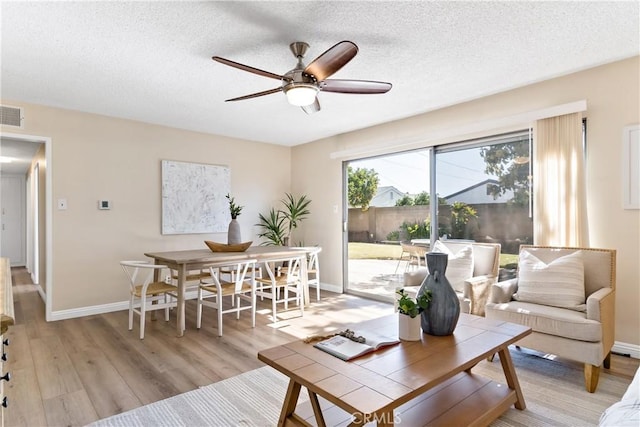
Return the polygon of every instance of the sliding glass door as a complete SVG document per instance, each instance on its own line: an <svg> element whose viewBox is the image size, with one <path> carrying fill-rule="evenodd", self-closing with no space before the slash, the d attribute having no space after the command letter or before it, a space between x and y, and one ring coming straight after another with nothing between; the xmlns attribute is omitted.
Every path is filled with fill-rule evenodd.
<svg viewBox="0 0 640 427"><path fill-rule="evenodd" d="M515 274L519 244L532 243L533 225L531 210L531 152L530 135L528 130L482 139L353 161L345 163L346 198L348 202L345 287L348 292L384 300L393 301L396 287L401 287L404 272L424 265L424 260L414 255L429 249L436 239L501 243L502 249L500 274L502 280Z"/></svg>
<svg viewBox="0 0 640 427"><path fill-rule="evenodd" d="M407 256L403 253L401 243L413 240L428 239L430 219L429 196L429 149L419 150L347 162L345 169L347 180L347 199L349 207L347 217L347 240L346 291L377 299L392 301L396 287L401 286L402 276L407 267Z"/></svg>
<svg viewBox="0 0 640 427"><path fill-rule="evenodd" d="M531 172L530 139L529 132L525 131L447 147L438 147L435 152L435 186L439 201L437 211L439 239L451 239L467 241L500 243L502 248L501 263L501 274L503 279L515 274L519 244L533 243L533 221L531 213Z"/></svg>

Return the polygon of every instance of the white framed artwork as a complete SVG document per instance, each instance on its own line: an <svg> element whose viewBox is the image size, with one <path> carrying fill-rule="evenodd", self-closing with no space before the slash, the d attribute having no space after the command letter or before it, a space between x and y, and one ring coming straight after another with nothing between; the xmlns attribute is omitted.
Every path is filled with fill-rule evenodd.
<svg viewBox="0 0 640 427"><path fill-rule="evenodd" d="M230 191L230 169L226 166L174 161L162 160L162 235L226 232L230 219L227 199L225 197Z"/></svg>
<svg viewBox="0 0 640 427"><path fill-rule="evenodd" d="M623 156L622 160L623 180L623 205L624 209L640 209L640 125L627 126L623 130Z"/></svg>

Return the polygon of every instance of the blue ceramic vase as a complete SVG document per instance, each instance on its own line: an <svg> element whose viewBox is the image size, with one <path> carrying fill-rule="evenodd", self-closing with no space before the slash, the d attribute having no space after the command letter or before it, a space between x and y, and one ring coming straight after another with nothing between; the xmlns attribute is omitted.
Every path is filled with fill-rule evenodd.
<svg viewBox="0 0 640 427"><path fill-rule="evenodd" d="M443 253L429 252L426 256L429 274L423 282L417 295L421 296L426 290L431 290L431 301L428 308L421 313L421 326L424 333L437 336L451 335L455 329L459 318L460 310L460 303L457 295L447 279L445 275L446 269L448 262L448 255Z"/></svg>

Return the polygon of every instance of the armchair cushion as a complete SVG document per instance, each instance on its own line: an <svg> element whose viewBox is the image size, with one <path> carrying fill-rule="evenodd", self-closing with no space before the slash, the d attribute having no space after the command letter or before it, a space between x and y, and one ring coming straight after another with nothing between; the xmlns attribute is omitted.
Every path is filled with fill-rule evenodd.
<svg viewBox="0 0 640 427"><path fill-rule="evenodd" d="M586 311L585 296L584 271L582 251L578 251L558 258L547 264L524 249L520 254L518 269L518 289L514 297L517 301L526 302L581 311Z"/></svg>
<svg viewBox="0 0 640 427"><path fill-rule="evenodd" d="M590 342L599 342L602 338L602 324L598 321L587 319L586 313L562 308L532 303L512 301L504 304L493 304L486 309L500 312L499 319L506 321L528 326L536 332L562 337L569 339Z"/></svg>
<svg viewBox="0 0 640 427"><path fill-rule="evenodd" d="M466 245L454 254L448 247L439 240L437 240L433 247L433 252L447 253L448 257L448 264L446 272L446 277L455 291L460 293L464 292L465 280L469 279L473 276L474 266L473 248L470 244Z"/></svg>

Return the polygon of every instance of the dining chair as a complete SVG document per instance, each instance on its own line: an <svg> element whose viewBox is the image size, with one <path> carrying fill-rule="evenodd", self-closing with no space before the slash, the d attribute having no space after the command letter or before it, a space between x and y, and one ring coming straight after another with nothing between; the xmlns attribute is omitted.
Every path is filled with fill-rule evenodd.
<svg viewBox="0 0 640 427"><path fill-rule="evenodd" d="M271 299L272 303L272 321L277 323L277 304L283 304L285 310L288 310L288 303L292 302L296 303L302 316L304 315L304 298L302 282L299 275L300 269L300 258L284 258L271 260L263 264L266 276L256 279L257 286L256 295L264 298Z"/></svg>
<svg viewBox="0 0 640 427"><path fill-rule="evenodd" d="M402 262L406 262L409 263L411 260L411 252L413 249L411 244L410 243L400 242L401 249L401 253L398 259L394 273L395 274L397 274ZM408 264L405 266L405 271L407 270Z"/></svg>
<svg viewBox="0 0 640 427"><path fill-rule="evenodd" d="M169 309L177 305L177 287L164 281L153 281L154 277L154 273L158 272L161 278L163 269L167 269L167 266L152 264L146 261L121 261L120 264L123 270L129 279L130 289L129 314L129 330L133 330L133 313L140 315L140 339L144 339L145 320L147 311L153 311L161 309L165 309L165 321L169 321Z"/></svg>
<svg viewBox="0 0 640 427"><path fill-rule="evenodd" d="M236 269L232 266L226 266L218 268L218 273L224 275L229 275L229 281L235 281ZM254 272L256 278L262 278L262 270L260 266L256 264L257 265L251 266L247 272L248 273ZM247 276L244 280L248 280Z"/></svg>
<svg viewBox="0 0 640 427"><path fill-rule="evenodd" d="M211 273L208 268L201 268L203 269L191 270L186 272L185 281L184 279L185 287L185 299L192 299L198 297L193 293L197 293L198 287L202 284L211 283ZM178 280L178 271L174 269L171 269L171 278L172 282L177 286Z"/></svg>
<svg viewBox="0 0 640 427"><path fill-rule="evenodd" d="M405 271L409 271L418 269L421 267L426 267L426 253L429 251L426 247L418 245L409 244L401 243L403 251L409 253L409 258L407 263L405 267Z"/></svg>
<svg viewBox="0 0 640 427"><path fill-rule="evenodd" d="M320 276L319 259L318 255L323 249L319 247L314 247L310 253L308 257L308 262L307 273L308 279L307 281L309 286L316 286L316 293L317 301L321 300L320 299Z"/></svg>
<svg viewBox="0 0 640 427"><path fill-rule="evenodd" d="M218 336L223 336L223 314L230 313L236 313L236 319L240 319L240 311L251 310L252 327L255 327L256 297L255 267L257 260L253 259L246 259L237 261L214 264L209 267L211 283L201 283L198 288L197 303L197 329L201 328L203 306L212 307L217 311L217 320ZM233 269L233 280L224 280L218 272L220 268ZM224 309L223 304L224 297L230 297L232 307ZM242 305L242 300L249 303Z"/></svg>

